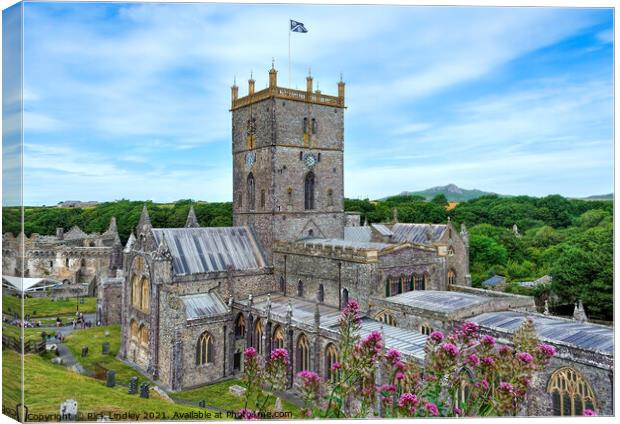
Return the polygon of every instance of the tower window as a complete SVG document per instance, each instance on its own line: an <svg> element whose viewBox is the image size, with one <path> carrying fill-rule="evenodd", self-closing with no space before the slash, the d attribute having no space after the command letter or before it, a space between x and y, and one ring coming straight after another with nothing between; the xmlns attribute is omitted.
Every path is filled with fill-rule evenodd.
<svg viewBox="0 0 620 424"><path fill-rule="evenodd" d="M303 124L302 131L305 135L307 133L308 123L308 118L306 117L304 118L303 119Z"/></svg>
<svg viewBox="0 0 620 424"><path fill-rule="evenodd" d="M288 205L291 206L292 204L292 197L293 191L291 187L290 186L287 190L288 200Z"/></svg>
<svg viewBox="0 0 620 424"><path fill-rule="evenodd" d="M265 190L261 190L261 196L260 200L261 208L265 209L265 200L266 202L265 195Z"/></svg>
<svg viewBox="0 0 620 424"><path fill-rule="evenodd" d="M247 178L247 190L248 206L250 210L254 210L255 208L255 181L252 173L250 173Z"/></svg>
<svg viewBox="0 0 620 424"><path fill-rule="evenodd" d="M456 284L456 282L457 276L455 271L453 270L455 269L450 269L448 273L448 283L451 284Z"/></svg>
<svg viewBox="0 0 620 424"><path fill-rule="evenodd" d="M297 294L299 297L303 297L304 291L303 283L302 280L299 280L298 283Z"/></svg>
<svg viewBox="0 0 620 424"><path fill-rule="evenodd" d="M320 284L319 287L317 296L317 300L320 302L323 302L324 300L324 288L323 284Z"/></svg>
<svg viewBox="0 0 620 424"><path fill-rule="evenodd" d="M303 151L300 151L299 154L299 160L303 160Z"/></svg>
<svg viewBox="0 0 620 424"><path fill-rule="evenodd" d="M321 153L319 152L317 156L317 161L320 162L321 160Z"/></svg>
<svg viewBox="0 0 620 424"><path fill-rule="evenodd" d="M330 187L327 192L328 198L328 206L333 206L333 191Z"/></svg>
<svg viewBox="0 0 620 424"><path fill-rule="evenodd" d="M305 210L311 210L315 208L314 201L314 195L315 177L312 171L306 175L304 188L305 196Z"/></svg>
<svg viewBox="0 0 620 424"><path fill-rule="evenodd" d="M312 127L311 128L312 134L316 134L317 130L317 123L315 118L312 118L311 123Z"/></svg>

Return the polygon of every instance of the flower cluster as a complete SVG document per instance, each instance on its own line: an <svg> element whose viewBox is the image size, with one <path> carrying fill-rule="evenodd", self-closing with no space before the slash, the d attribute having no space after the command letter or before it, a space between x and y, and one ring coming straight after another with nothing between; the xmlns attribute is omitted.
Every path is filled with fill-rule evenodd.
<svg viewBox="0 0 620 424"><path fill-rule="evenodd" d="M277 348L271 352L270 359L273 361L281 361L286 365L290 364L289 363L289 355L287 349L281 348Z"/></svg>

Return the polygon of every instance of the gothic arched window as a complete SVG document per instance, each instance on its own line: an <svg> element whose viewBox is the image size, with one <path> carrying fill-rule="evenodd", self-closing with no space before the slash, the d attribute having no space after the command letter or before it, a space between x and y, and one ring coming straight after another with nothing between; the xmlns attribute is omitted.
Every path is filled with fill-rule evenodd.
<svg viewBox="0 0 620 424"><path fill-rule="evenodd" d="M324 300L324 288L323 284L320 284L319 287L317 296L317 300L320 302L323 302Z"/></svg>
<svg viewBox="0 0 620 424"><path fill-rule="evenodd" d="M254 177L252 173L250 173L247 178L247 192L248 206L250 210L254 210L255 208L255 181Z"/></svg>
<svg viewBox="0 0 620 424"><path fill-rule="evenodd" d="M150 284L148 279L144 277L142 278L141 287L141 292L140 309L144 312L148 312L150 307Z"/></svg>
<svg viewBox="0 0 620 424"><path fill-rule="evenodd" d="M428 323L424 323L420 325L419 330L421 334L429 336L432 331L432 328Z"/></svg>
<svg viewBox="0 0 620 424"><path fill-rule="evenodd" d="M246 330L246 323L244 315L240 312L235 323L235 336L238 338L242 338L245 336Z"/></svg>
<svg viewBox="0 0 620 424"><path fill-rule="evenodd" d="M297 360L296 361L296 369L298 372L304 370L309 370L310 366L309 361L309 343L307 337L303 334L301 334L298 339L297 343L296 356Z"/></svg>
<svg viewBox="0 0 620 424"><path fill-rule="evenodd" d="M428 273L424 273L423 276L423 289L426 290L428 289L430 280L430 276Z"/></svg>
<svg viewBox="0 0 620 424"><path fill-rule="evenodd" d="M348 289L344 288L342 292L342 300L343 306L346 306L348 304L349 300L349 293Z"/></svg>
<svg viewBox="0 0 620 424"><path fill-rule="evenodd" d="M286 290L286 282L283 276L281 276L280 279L280 291L284 293Z"/></svg>
<svg viewBox="0 0 620 424"><path fill-rule="evenodd" d="M336 347L333 343L329 343L326 349L325 356L325 375L330 383L335 383L337 379L338 374L338 370L332 370L332 365L337 362L339 362L339 358L338 351Z"/></svg>
<svg viewBox="0 0 620 424"><path fill-rule="evenodd" d="M255 325L254 334L254 346L257 351L258 355L263 353L263 345L262 341L263 333L263 328L261 320L257 320Z"/></svg>
<svg viewBox="0 0 620 424"><path fill-rule="evenodd" d="M196 365L205 365L209 363L213 362L214 358L213 345L213 339L209 332L204 332L199 338L197 345L196 354Z"/></svg>
<svg viewBox="0 0 620 424"><path fill-rule="evenodd" d="M272 348L275 349L280 348L284 348L284 332L281 326L277 325L273 333L272 344Z"/></svg>
<svg viewBox="0 0 620 424"><path fill-rule="evenodd" d="M135 320L131 320L130 325L130 338L135 341L139 341L139 328L137 323Z"/></svg>
<svg viewBox="0 0 620 424"><path fill-rule="evenodd" d="M299 280L298 282L297 293L298 297L303 297L304 293L304 289L302 280Z"/></svg>
<svg viewBox="0 0 620 424"><path fill-rule="evenodd" d="M148 346L149 341L149 337L148 330L144 325L141 325L138 332L139 334L140 344L143 346Z"/></svg>
<svg viewBox="0 0 620 424"><path fill-rule="evenodd" d="M375 319L388 325L394 326L398 325L394 317L389 313L385 311L383 311L375 315Z"/></svg>
<svg viewBox="0 0 620 424"><path fill-rule="evenodd" d="M310 210L314 209L314 198L315 176L311 170L305 177L304 191L305 197L304 196L305 202L305 209Z"/></svg>
<svg viewBox="0 0 620 424"><path fill-rule="evenodd" d="M425 289L424 284L424 277L421 275L416 275L415 278L415 290L423 290Z"/></svg>
<svg viewBox="0 0 620 424"><path fill-rule="evenodd" d="M581 416L586 408L595 410L596 406L596 401L594 393L589 384L578 371L569 367L564 367L557 370L551 375L547 388L547 392L551 394L553 407L553 415L560 416Z"/></svg>
<svg viewBox="0 0 620 424"><path fill-rule="evenodd" d="M448 251L448 256L454 256L455 252L452 246L449 246Z"/></svg>
<svg viewBox="0 0 620 424"><path fill-rule="evenodd" d="M453 270L455 269L450 269L448 273L448 283L451 284L456 284L456 280L457 276L455 271Z"/></svg>
<svg viewBox="0 0 620 424"><path fill-rule="evenodd" d="M140 280L137 275L133 275L132 280L131 288L132 290L131 296L132 302L132 306L139 308L141 303L141 293Z"/></svg>

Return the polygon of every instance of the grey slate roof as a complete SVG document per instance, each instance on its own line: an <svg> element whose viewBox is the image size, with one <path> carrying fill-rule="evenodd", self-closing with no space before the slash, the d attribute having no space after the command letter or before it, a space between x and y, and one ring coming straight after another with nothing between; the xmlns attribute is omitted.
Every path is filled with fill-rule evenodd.
<svg viewBox="0 0 620 424"><path fill-rule="evenodd" d="M524 320L529 316L533 319L538 336L551 342L579 347L586 350L597 351L613 355L614 345L614 337L613 328L606 326L560 318L537 315L530 315L526 313L514 311L501 311L481 314L470 319L483 327L505 331L511 333L518 329Z"/></svg>
<svg viewBox="0 0 620 424"><path fill-rule="evenodd" d="M439 312L449 312L461 309L465 309L480 304L490 302L492 299L488 297L465 293L449 291L421 290L415 290L385 298L385 301L406 305L422 309Z"/></svg>
<svg viewBox="0 0 620 424"><path fill-rule="evenodd" d="M373 228L383 236L392 236L392 230L391 230L384 224L373 223L371 226Z"/></svg>
<svg viewBox="0 0 620 424"><path fill-rule="evenodd" d="M447 224L432 224L398 223L393 225L392 230L392 242L401 243L408 242L418 244L430 244L438 240L446 229L447 228ZM427 235L427 231L430 226L431 232L431 239L429 242Z"/></svg>
<svg viewBox="0 0 620 424"><path fill-rule="evenodd" d="M372 235L372 228L368 226L358 226L354 227L344 227L344 239L348 241L365 242L370 242Z"/></svg>
<svg viewBox="0 0 620 424"><path fill-rule="evenodd" d="M497 275L494 275L494 276L488 279L483 282L482 283L483 286L492 287L505 282L505 277Z"/></svg>
<svg viewBox="0 0 620 424"><path fill-rule="evenodd" d="M395 348L403 353L420 359L424 359L424 347L427 337L416 331L403 329L391 326L366 317L361 322L360 336L365 337L373 331L381 331L382 325L385 338L385 347L390 348ZM271 297L271 316L279 318L280 323L285 321L287 312L289 299L293 311L292 322L302 323L310 326L314 324L315 303L304 299L279 295ZM337 333L340 312L337 308L319 303L320 327ZM267 310L267 296L261 296L254 300L253 307L264 312ZM240 302L247 305L247 299Z"/></svg>
<svg viewBox="0 0 620 424"><path fill-rule="evenodd" d="M87 238L89 236L84 232L77 226L73 226L69 231L65 233L63 237L65 241L66 240L71 240Z"/></svg>
<svg viewBox="0 0 620 424"><path fill-rule="evenodd" d="M315 238L302 241L308 245L312 245L328 247L339 247L361 249L372 249L381 250L385 248L390 246L391 244L383 243L356 241L337 239L323 239Z"/></svg>
<svg viewBox="0 0 620 424"><path fill-rule="evenodd" d="M199 294L183 296L181 297L186 309L186 319L190 320L213 316L229 313L226 305L216 293L202 293L204 294Z"/></svg>
<svg viewBox="0 0 620 424"><path fill-rule="evenodd" d="M199 228L179 228L151 229L158 245L164 235L173 260L172 264L174 275L180 275L224 271L230 266L235 270L246 270L257 269L265 267L265 261L251 232L247 227L203 227Z"/></svg>

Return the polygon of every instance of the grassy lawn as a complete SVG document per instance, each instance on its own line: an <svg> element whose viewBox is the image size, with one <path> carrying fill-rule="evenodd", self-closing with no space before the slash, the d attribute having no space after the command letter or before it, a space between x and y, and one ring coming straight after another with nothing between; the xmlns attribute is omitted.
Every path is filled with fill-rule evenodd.
<svg viewBox="0 0 620 424"><path fill-rule="evenodd" d="M54 335L55 331L49 329L45 330L40 328L24 328L25 343L31 340L38 342L42 340L41 334L44 330L48 334ZM19 340L20 336L20 329L19 327L3 323L2 328L3 334L7 335L16 339Z"/></svg>
<svg viewBox="0 0 620 424"><path fill-rule="evenodd" d="M239 379L232 379L218 383L194 389L179 392L171 394L172 398L196 402L204 400L207 405L229 410L237 411L245 406L245 397L239 397L232 395L229 391L229 386L234 385L245 386ZM282 399L282 404L283 410L292 412L294 418L300 418L301 416L299 409L297 406ZM275 403L275 398L271 397L268 404L272 409ZM255 400L253 397L248 404L248 408L252 409Z"/></svg>
<svg viewBox="0 0 620 424"><path fill-rule="evenodd" d="M26 297L24 300L24 313L28 314L32 317L40 317L75 316L76 308L78 304L76 298L71 298L64 300L52 300L48 298L30 298ZM20 313L21 308L20 303L20 297L9 295L2 295L2 313L8 315L13 315L13 313ZM96 297L84 297L84 304L79 304L79 310L84 313L96 313Z"/></svg>
<svg viewBox="0 0 620 424"><path fill-rule="evenodd" d="M152 390L150 399L144 399L136 395L128 395L125 387L107 388L102 382L68 370L62 366L52 364L47 357L36 355L25 355L25 402L30 414L58 414L60 404L67 399L75 399L78 403L78 410L82 420L94 421L97 413L110 416L115 420L144 420L149 418L148 414L153 414L151 420L162 419L190 420L187 415L174 417L174 413L182 414L197 413L204 410L170 402L158 397ZM20 380L19 356L16 352L5 350L3 354L3 407L12 409L20 398L19 378ZM57 419L32 416L31 421L59 421ZM121 414L130 412L137 413L138 417L120 416L116 417L111 414Z"/></svg>
<svg viewBox="0 0 620 424"><path fill-rule="evenodd" d="M128 384L131 377L137 376L140 383L148 380L145 376L117 359L115 359L120 347L120 325L111 325L113 326L92 327L87 329L77 330L66 336L65 343L72 352L81 365L86 369L94 372L97 364L116 372L116 379L119 384ZM104 355L102 352L102 343L110 342L110 354ZM88 346L89 352L87 356L83 358L81 356L81 350L83 346ZM104 333L109 330L110 335L106 337Z"/></svg>

